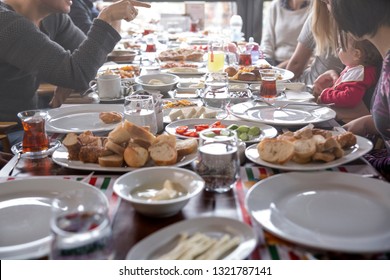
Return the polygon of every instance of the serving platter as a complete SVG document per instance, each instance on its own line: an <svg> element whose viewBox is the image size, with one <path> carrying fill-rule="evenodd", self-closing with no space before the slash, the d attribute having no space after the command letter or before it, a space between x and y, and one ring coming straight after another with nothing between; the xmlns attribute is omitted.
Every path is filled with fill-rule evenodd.
<svg viewBox="0 0 390 280"><path fill-rule="evenodd" d="M344 156L335 160L328 162L311 162L304 164L297 163L291 160L284 164L276 164L265 161L260 158L257 148L257 144L254 144L248 147L245 152L246 157L251 161L257 164L268 167L282 170L299 171L309 171L322 170L339 166L345 164L354 160L362 156L368 152L373 148L372 142L367 139L360 136L356 136L357 140L357 144L350 148L346 150Z"/></svg>
<svg viewBox="0 0 390 280"><path fill-rule="evenodd" d="M178 233L185 232L191 235L199 232L215 238L219 238L226 234L239 237L240 239L240 244L232 251L223 257L224 260L241 260L246 258L252 252L256 245L256 238L253 229L246 224L237 220L223 217L203 217L199 218L188 219L171 225L160 230L150 235L139 242L131 249L127 255L126 259L133 260L151 260L156 259L170 250L178 243Z"/></svg>
<svg viewBox="0 0 390 280"><path fill-rule="evenodd" d="M269 125L237 120L221 120L221 124L228 126L234 124L239 125L237 126L246 125L250 127L253 126L260 127L261 131L260 135L246 142L247 143L256 143L260 141L265 138L274 138L277 134L277 130L273 127ZM192 138L194 137L189 137L176 133L176 128L180 126L187 126L193 130L195 125L204 124L208 124L210 125L217 121L216 119L187 119L185 120L180 120L173 122L169 124L165 127L166 132L177 137L182 138Z"/></svg>
<svg viewBox="0 0 390 280"><path fill-rule="evenodd" d="M336 112L332 109L328 107L319 105L315 106L297 102L285 108L281 109L261 103L256 103L252 101L231 105L230 113L236 117L249 121L259 122L274 125L304 125L312 123L317 123L330 120L336 118Z"/></svg>
<svg viewBox="0 0 390 280"><path fill-rule="evenodd" d="M87 130L94 132L98 132L109 131L115 128L118 123L106 124L100 120L99 113L113 111L121 113L123 112L123 104L84 104L82 105L74 105L48 110L48 118L46 122L46 131L53 133L67 133L72 132L77 133L81 133Z"/></svg>
<svg viewBox="0 0 390 280"><path fill-rule="evenodd" d="M64 167L72 169L81 170L98 171L121 172L128 172L139 168L135 168L125 166L121 167L103 167L96 163L84 163L80 161L72 160L68 160L68 151L64 146L60 146L52 155L52 160L57 164ZM197 154L195 151L194 153L187 155L182 158L175 164L170 166L182 167L190 163L196 159ZM140 168L146 168L151 166L155 166L151 159L145 166Z"/></svg>
<svg viewBox="0 0 390 280"><path fill-rule="evenodd" d="M22 180L16 180L0 183L0 225L0 259L33 259L48 256L50 249L51 235L50 228L51 206L52 200L60 194L66 191L76 190L82 188L89 189L88 195L82 199L88 200L103 199L107 201L106 195L98 189L93 187L88 184L71 180L65 180L57 178L39 178L26 178Z"/></svg>
<svg viewBox="0 0 390 280"><path fill-rule="evenodd" d="M364 253L385 252L390 250L390 189L388 183L376 179L366 178L353 174L338 172L290 172L272 176L253 185L247 194L245 202L249 213L263 228L279 237L294 243L319 249L352 253Z"/></svg>

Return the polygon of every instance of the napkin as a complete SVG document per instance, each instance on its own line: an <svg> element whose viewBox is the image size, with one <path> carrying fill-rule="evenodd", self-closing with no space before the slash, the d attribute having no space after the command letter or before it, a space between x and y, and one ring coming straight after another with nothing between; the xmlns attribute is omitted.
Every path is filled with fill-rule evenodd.
<svg viewBox="0 0 390 280"><path fill-rule="evenodd" d="M285 91L285 95L287 100L297 100L307 101L313 99L314 99L314 97L311 93L307 92L287 91L289 90Z"/></svg>

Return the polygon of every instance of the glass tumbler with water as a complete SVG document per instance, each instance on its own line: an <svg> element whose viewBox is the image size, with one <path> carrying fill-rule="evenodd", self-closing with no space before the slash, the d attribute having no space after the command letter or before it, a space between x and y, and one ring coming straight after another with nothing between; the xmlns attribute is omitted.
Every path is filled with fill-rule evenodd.
<svg viewBox="0 0 390 280"><path fill-rule="evenodd" d="M108 215L108 202L104 195L96 196L96 190L92 192L91 188L86 188L65 192L54 199L52 203L52 215L50 224L53 238L52 240L50 258L55 259L113 259L114 255L112 243L112 233L111 224Z"/></svg>
<svg viewBox="0 0 390 280"><path fill-rule="evenodd" d="M205 106L210 107L223 109L219 112L216 117L220 119L228 116L227 107L230 103L231 99L230 94L228 88L228 76L226 72L220 73L207 73L205 79L205 88L200 96L202 101Z"/></svg>
<svg viewBox="0 0 390 280"><path fill-rule="evenodd" d="M149 127L151 133L156 134L158 129L157 126L155 107L153 100L153 95L140 95L136 94L134 95L130 95L125 98L124 107L124 118L129 121L139 126Z"/></svg>
<svg viewBox="0 0 390 280"><path fill-rule="evenodd" d="M205 190L213 192L221 193L229 191L233 186L236 181L238 175L239 169L238 142L236 132L228 129L215 128L213 129L204 130L200 133L198 154L194 166L195 171L205 180Z"/></svg>

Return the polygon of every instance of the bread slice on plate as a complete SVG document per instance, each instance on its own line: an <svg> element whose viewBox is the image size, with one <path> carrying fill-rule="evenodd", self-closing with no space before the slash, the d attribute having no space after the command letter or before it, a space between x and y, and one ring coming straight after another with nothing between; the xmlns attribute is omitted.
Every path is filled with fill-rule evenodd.
<svg viewBox="0 0 390 280"><path fill-rule="evenodd" d="M294 144L286 140L276 139L270 139L266 138L260 142L257 146L257 148L260 158L265 161L278 164L283 164L289 161L294 155Z"/></svg>
<svg viewBox="0 0 390 280"><path fill-rule="evenodd" d="M98 162L100 166L105 167L121 167L123 164L124 159L122 155L114 154L112 155L111 155L100 157L98 158Z"/></svg>
<svg viewBox="0 0 390 280"><path fill-rule="evenodd" d="M197 151L198 145L198 143L196 139L194 138L189 138L187 139L181 140L177 140L176 143L176 148L178 155L178 157L183 157L183 156L191 154Z"/></svg>
<svg viewBox="0 0 390 280"><path fill-rule="evenodd" d="M149 148L150 157L152 158L156 165L162 166L171 165L175 164L177 162L178 154L176 148L176 137L173 135L159 135L152 144Z"/></svg>
<svg viewBox="0 0 390 280"><path fill-rule="evenodd" d="M156 138L153 134L144 128L136 125L126 120L125 120L123 124L129 134L132 141L143 146L144 148L148 148Z"/></svg>
<svg viewBox="0 0 390 280"><path fill-rule="evenodd" d="M126 163L129 167L141 167L145 165L149 158L149 155L148 150L136 144L130 142L126 148L124 152L124 159Z"/></svg>

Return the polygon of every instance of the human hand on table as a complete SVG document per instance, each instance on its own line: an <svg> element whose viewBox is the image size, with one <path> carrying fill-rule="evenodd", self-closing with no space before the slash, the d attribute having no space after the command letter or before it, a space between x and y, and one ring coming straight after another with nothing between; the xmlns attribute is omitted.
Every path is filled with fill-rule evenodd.
<svg viewBox="0 0 390 280"><path fill-rule="evenodd" d="M13 155L8 153L0 152L0 168L4 167L8 162L8 161L12 159Z"/></svg>
<svg viewBox="0 0 390 280"><path fill-rule="evenodd" d="M343 126L343 128L357 135L365 137L367 135L374 135L378 134L378 132L375 127L372 116L371 115L367 115L354 120L349 122Z"/></svg>
<svg viewBox="0 0 390 280"><path fill-rule="evenodd" d="M313 86L313 94L316 98L317 97L321 94L323 90L327 88L332 87L339 77L339 74L334 70L328 70L322 74L314 81Z"/></svg>
<svg viewBox="0 0 390 280"><path fill-rule="evenodd" d="M67 98L71 93L74 90L67 88L57 87L54 92L53 98L52 99L49 104L50 107L55 108L59 107L64 103Z"/></svg>

